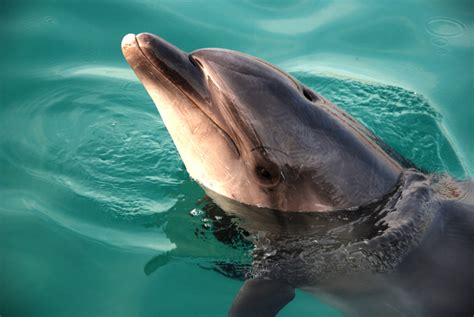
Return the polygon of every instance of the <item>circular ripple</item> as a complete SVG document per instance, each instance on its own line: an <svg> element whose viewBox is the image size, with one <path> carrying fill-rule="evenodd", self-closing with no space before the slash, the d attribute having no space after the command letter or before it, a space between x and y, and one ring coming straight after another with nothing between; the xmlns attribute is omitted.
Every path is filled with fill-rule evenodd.
<svg viewBox="0 0 474 317"><path fill-rule="evenodd" d="M45 18L44 16L44 21L46 21L48 23L55 24L57 23L55 18L51 16L46 16Z"/></svg>
<svg viewBox="0 0 474 317"><path fill-rule="evenodd" d="M438 47L435 49L435 53L442 56L447 55L451 52L450 51L449 46L445 46L447 47Z"/></svg>
<svg viewBox="0 0 474 317"><path fill-rule="evenodd" d="M445 38L451 38L458 37L464 34L465 30L465 26L462 22L449 18L431 18L427 23L426 28L429 33L433 35Z"/></svg>
<svg viewBox="0 0 474 317"><path fill-rule="evenodd" d="M187 177L175 148L154 106L148 99L144 91L138 92L138 87L134 84L125 85L120 81L101 77L84 75L79 77L66 78L56 81L53 89L47 81L45 87L39 85L31 91L31 98L17 104L9 113L12 122L19 122L14 118L23 118L24 126L18 123L8 127L13 141L15 135L26 136L22 144L13 146L8 158L11 163L21 169L45 179L51 187L57 187L60 191L69 190L65 194L73 201L78 199L89 204L88 211L102 212L121 218L137 217L157 214L169 211L177 202L181 184Z"/></svg>
<svg viewBox="0 0 474 317"><path fill-rule="evenodd" d="M436 37L435 37L431 39L432 46L433 45L440 48L445 48L449 47L449 41L447 39Z"/></svg>

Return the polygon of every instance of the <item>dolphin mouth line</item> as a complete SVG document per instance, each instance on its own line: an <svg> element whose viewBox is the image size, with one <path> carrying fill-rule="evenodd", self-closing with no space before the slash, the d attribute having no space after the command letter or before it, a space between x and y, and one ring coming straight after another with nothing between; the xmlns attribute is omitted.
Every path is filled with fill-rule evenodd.
<svg viewBox="0 0 474 317"><path fill-rule="evenodd" d="M178 86L174 84L171 80L164 75L162 70L145 54L138 40L136 35L134 35L134 40L137 48L142 56L160 75L160 79L165 80L174 87L197 109L217 128L232 145L238 157L242 156L240 150L237 145L237 144L226 130L223 128L202 109L185 91ZM193 66L196 67L196 66L193 62ZM192 63L191 60L190 58L190 63Z"/></svg>

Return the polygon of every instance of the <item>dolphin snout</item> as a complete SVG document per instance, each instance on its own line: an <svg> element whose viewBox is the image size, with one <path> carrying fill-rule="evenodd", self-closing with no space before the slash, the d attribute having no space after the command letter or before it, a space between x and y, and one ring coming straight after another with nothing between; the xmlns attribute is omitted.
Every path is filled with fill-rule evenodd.
<svg viewBox="0 0 474 317"><path fill-rule="evenodd" d="M124 36L121 43L123 55L141 81L145 81L149 91L175 91L174 94L178 92L184 94L195 103L200 103L207 99L206 79L202 70L200 62L193 59L191 55L173 45L161 37L148 33L143 33L135 34L131 33Z"/></svg>
<svg viewBox="0 0 474 317"><path fill-rule="evenodd" d="M144 56L143 56L136 38L136 34L130 33L123 37L121 44L122 52L127 61L132 67L132 68L136 68L134 67L139 64L140 60L142 60Z"/></svg>
<svg viewBox="0 0 474 317"><path fill-rule="evenodd" d="M136 35L132 33L128 33L130 34L125 35L122 40L121 45L122 49L127 48L131 46L137 45L136 44Z"/></svg>
<svg viewBox="0 0 474 317"><path fill-rule="evenodd" d="M148 63L154 66L166 75L166 77L173 77L186 74L185 77L197 77L196 69L199 69L200 63L194 60L191 55L168 42L162 38L153 34L146 33L135 34L131 33L124 36L121 44L123 53L129 63L134 59L138 58L141 63Z"/></svg>

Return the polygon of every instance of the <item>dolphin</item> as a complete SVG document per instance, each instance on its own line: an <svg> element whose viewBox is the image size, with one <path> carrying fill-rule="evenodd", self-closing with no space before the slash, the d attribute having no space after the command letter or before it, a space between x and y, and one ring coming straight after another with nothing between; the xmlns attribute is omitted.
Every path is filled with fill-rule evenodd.
<svg viewBox="0 0 474 317"><path fill-rule="evenodd" d="M286 211L325 211L360 206L378 199L392 190L401 175L402 167L380 147L376 139L360 124L320 95L309 89L281 70L259 59L237 52L220 49L203 49L187 54L157 36L143 33L138 35L129 34L123 38L122 47L125 57L157 106L163 120L191 177L207 190L246 204Z"/></svg>
<svg viewBox="0 0 474 317"><path fill-rule="evenodd" d="M398 297L391 306L391 315L438 315L442 312L467 312L473 307L466 294L472 294L472 273L469 267L473 260L474 228L472 183L467 182L461 186L447 178L431 177L415 168L348 114L280 69L260 59L238 52L222 49L201 49L188 54L157 36L147 33L125 35L122 41L122 53L153 100L190 175L222 209L248 219L245 230L260 237L255 241L257 253L254 257L252 277L246 281L230 309L229 316L275 316L294 296L294 288L325 290L331 299L342 297L353 307L360 306L357 312L341 306L343 311L362 316L387 314L387 305L372 306L360 302L355 294L369 288L382 295L374 304L383 303L389 298ZM454 283L446 274L452 270L467 277ZM439 306L428 304L450 295L456 298ZM306 257L294 253L302 244L310 251ZM444 254L458 255L458 261L445 261ZM316 240L329 237L332 241L327 245ZM421 265L429 267L415 277ZM419 283L418 276L424 276L427 283ZM443 276L442 280L433 282L436 276ZM442 190L443 186L455 190ZM406 299L415 296L415 301Z"/></svg>

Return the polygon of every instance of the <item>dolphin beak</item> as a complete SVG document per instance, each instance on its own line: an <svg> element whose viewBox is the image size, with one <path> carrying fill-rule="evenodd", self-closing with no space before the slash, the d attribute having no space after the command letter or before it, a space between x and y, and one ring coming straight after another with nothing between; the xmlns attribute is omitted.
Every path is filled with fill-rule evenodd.
<svg viewBox="0 0 474 317"><path fill-rule="evenodd" d="M123 55L132 68L135 70L135 66L140 58L144 57L140 50L140 46L138 45L137 38L135 34L130 33L130 34L125 35L122 40L122 51Z"/></svg>
<svg viewBox="0 0 474 317"><path fill-rule="evenodd" d="M123 37L121 44L123 54L126 55L127 50L137 44L136 41L136 35L131 33L126 35Z"/></svg>
<svg viewBox="0 0 474 317"><path fill-rule="evenodd" d="M137 75L139 79L143 82L147 80L150 81L152 76L156 84L172 84L189 98L197 103L205 99L207 90L205 86L204 74L199 64L195 62L191 55L174 46L165 40L155 35L148 33L141 33L137 35L133 34L127 34L123 39L121 45L124 56Z"/></svg>
<svg viewBox="0 0 474 317"><path fill-rule="evenodd" d="M132 53L132 55L137 53L138 49L148 61L156 67L160 69L166 66L175 70L181 67L182 69L190 68L192 65L189 59L188 54L161 38L155 35L147 33L141 33L137 35L127 34L122 41L122 50L126 58Z"/></svg>

